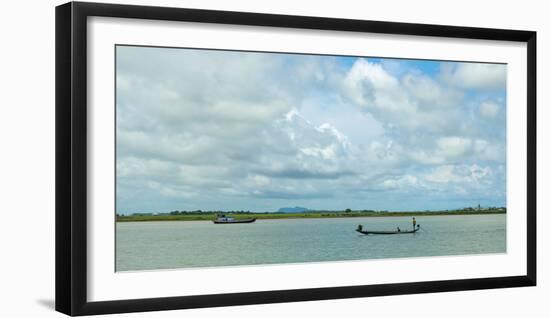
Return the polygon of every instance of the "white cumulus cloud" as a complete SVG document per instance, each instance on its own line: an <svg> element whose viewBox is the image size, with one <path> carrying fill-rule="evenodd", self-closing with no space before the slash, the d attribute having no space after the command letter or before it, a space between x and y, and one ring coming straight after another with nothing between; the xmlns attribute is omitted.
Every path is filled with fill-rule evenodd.
<svg viewBox="0 0 550 318"><path fill-rule="evenodd" d="M494 102L487 101L481 103L479 108L479 112L481 116L491 119L496 117L499 111L499 106L498 104Z"/></svg>
<svg viewBox="0 0 550 318"><path fill-rule="evenodd" d="M506 84L506 65L502 64L476 63L457 63L453 64L446 64L443 68L443 78L449 83L455 86L471 89L503 89Z"/></svg>

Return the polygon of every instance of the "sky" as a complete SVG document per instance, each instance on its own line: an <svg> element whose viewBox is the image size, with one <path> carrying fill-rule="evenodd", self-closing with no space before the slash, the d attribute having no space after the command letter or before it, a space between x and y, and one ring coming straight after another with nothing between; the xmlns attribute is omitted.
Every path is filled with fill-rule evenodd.
<svg viewBox="0 0 550 318"><path fill-rule="evenodd" d="M297 206L321 210L378 210L399 211L452 209L476 206L506 206L506 64L497 64L379 58L148 47L116 46L116 195L117 213L164 212L177 210L230 211L276 211L280 208Z"/></svg>

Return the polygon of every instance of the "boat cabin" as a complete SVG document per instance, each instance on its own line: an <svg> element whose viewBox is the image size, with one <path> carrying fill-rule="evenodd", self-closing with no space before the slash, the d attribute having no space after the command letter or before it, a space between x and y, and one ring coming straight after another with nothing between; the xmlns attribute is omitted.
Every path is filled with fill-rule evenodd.
<svg viewBox="0 0 550 318"><path fill-rule="evenodd" d="M232 217L229 217L225 215L218 215L216 221L223 222L232 222L236 220Z"/></svg>

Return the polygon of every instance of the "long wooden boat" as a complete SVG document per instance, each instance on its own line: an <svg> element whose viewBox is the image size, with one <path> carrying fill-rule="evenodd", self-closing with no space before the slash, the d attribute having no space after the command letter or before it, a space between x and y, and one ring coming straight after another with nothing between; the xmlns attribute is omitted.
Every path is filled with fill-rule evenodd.
<svg viewBox="0 0 550 318"><path fill-rule="evenodd" d="M404 234L412 234L417 232L420 228L419 224L414 230L404 231L372 231L364 230L361 225L355 230L358 232L366 235L375 234L385 235Z"/></svg>
<svg viewBox="0 0 550 318"><path fill-rule="evenodd" d="M228 217L222 216L220 217L219 217L214 220L213 221L214 224L234 224L247 223L251 223L256 221L256 218L242 219L240 219L238 220L231 217Z"/></svg>

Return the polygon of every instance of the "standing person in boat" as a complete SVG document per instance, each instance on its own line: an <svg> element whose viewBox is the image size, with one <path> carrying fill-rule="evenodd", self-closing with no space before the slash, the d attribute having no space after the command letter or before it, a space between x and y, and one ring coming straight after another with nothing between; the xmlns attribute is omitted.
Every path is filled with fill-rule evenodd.
<svg viewBox="0 0 550 318"><path fill-rule="evenodd" d="M416 221L415 217L412 218L413 230L417 229L416 228Z"/></svg>

